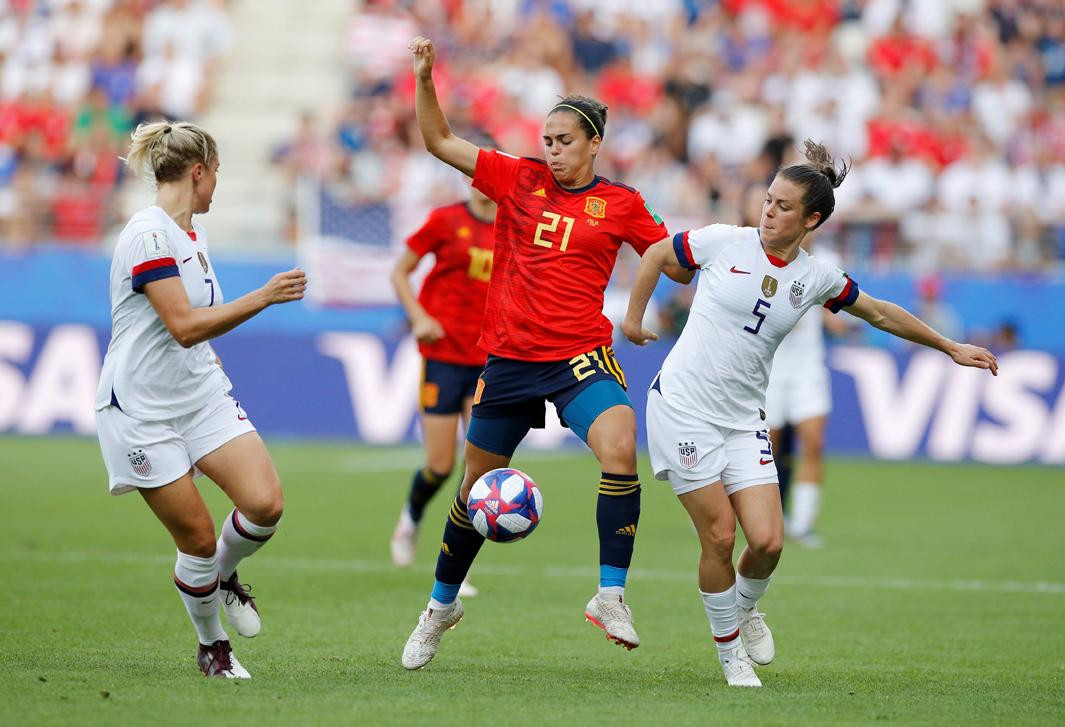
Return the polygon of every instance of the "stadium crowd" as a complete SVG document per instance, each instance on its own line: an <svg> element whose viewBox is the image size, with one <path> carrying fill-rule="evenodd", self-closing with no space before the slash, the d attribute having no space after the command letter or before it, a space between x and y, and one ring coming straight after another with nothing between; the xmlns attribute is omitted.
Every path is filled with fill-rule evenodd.
<svg viewBox="0 0 1065 727"><path fill-rule="evenodd" d="M1062 265L1065 255L1065 7L1058 0L504 0L357 0L341 41L352 92L344 99L329 99L302 119L297 134L277 148L273 158L291 178L319 179L355 220L391 217L393 244L417 225L427 210L460 194L453 177L425 153L415 131L408 41L419 32L433 37L440 51L435 80L455 126L485 128L511 153L539 155L542 112L567 92L584 93L602 99L610 109L600 168L605 175L639 187L673 225L697 218L736 222L746 190L764 181L804 137L825 140L835 155L855 161L821 241L837 248L849 266L913 270L1042 270ZM230 26L224 0L0 0L0 246L16 248L42 241L96 243L117 218L115 199L123 174L118 160L137 121L162 116L195 119L210 99L212 70L229 44Z"/></svg>
<svg viewBox="0 0 1065 727"><path fill-rule="evenodd" d="M431 36L439 49L436 85L454 126L486 128L511 154L541 155L540 119L562 94L573 92L593 95L610 106L600 168L605 175L638 187L668 220L704 219L737 222L745 190L768 179L804 137L825 141L835 155L854 160L850 178L839 194L837 212L820 238L841 251L848 266L912 270L1041 270L1062 264L1065 242L1065 7L1057 0L693 0L453 0L449 2L370 0L357 4L344 40L352 91L333 123L304 118L300 133L278 152L277 159L291 174L321 177L334 194L357 206L387 205L399 216L454 198L416 136L408 42L416 33Z"/></svg>
<svg viewBox="0 0 1065 727"><path fill-rule="evenodd" d="M229 23L223 0L0 0L0 247L18 248L44 241L98 245L106 229L118 221L115 197L123 176L119 157L129 148L130 133L138 122L163 116L180 119L195 118L209 99L212 68L229 43Z"/></svg>

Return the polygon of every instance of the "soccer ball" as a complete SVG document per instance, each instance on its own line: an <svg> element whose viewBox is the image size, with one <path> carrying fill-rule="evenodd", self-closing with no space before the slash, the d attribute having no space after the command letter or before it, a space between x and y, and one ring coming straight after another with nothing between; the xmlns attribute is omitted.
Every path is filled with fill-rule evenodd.
<svg viewBox="0 0 1065 727"><path fill-rule="evenodd" d="M468 512L474 528L487 539L498 542L511 542L528 536L539 524L543 507L542 495L533 480L521 471L510 468L499 468L487 472L474 483L468 499Z"/></svg>

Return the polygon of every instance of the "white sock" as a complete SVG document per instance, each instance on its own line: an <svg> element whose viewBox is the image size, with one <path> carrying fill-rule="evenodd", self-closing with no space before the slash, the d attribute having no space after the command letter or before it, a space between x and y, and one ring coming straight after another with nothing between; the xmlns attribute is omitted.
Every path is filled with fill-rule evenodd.
<svg viewBox="0 0 1065 727"><path fill-rule="evenodd" d="M625 590L625 586L598 586L598 593L602 595L610 595L615 596L623 600Z"/></svg>
<svg viewBox="0 0 1065 727"><path fill-rule="evenodd" d="M235 508L226 518L217 544L218 572L223 581L229 579L235 571L240 561L254 553L266 543L277 529L278 525L268 526L260 526L252 522Z"/></svg>
<svg viewBox="0 0 1065 727"><path fill-rule="evenodd" d="M770 578L760 579L749 578L744 576L737 571L736 578L736 600L738 607L749 610L755 606L758 600L763 597L769 586Z"/></svg>
<svg viewBox="0 0 1065 727"><path fill-rule="evenodd" d="M820 485L812 482L798 482L794 486L791 496L792 500L791 516L789 524L791 532L796 535L804 535L812 530L819 512L821 489Z"/></svg>
<svg viewBox="0 0 1065 727"><path fill-rule="evenodd" d="M218 577L216 556L205 558L189 555L178 551L174 574L175 585L183 601L198 635L201 644L209 645L218 640L228 640L228 636L222 627L219 616Z"/></svg>
<svg viewBox="0 0 1065 727"><path fill-rule="evenodd" d="M709 593L700 591L704 607L711 626L712 634L720 654L736 647L739 643L739 633L736 594L736 586L734 585L722 593Z"/></svg>

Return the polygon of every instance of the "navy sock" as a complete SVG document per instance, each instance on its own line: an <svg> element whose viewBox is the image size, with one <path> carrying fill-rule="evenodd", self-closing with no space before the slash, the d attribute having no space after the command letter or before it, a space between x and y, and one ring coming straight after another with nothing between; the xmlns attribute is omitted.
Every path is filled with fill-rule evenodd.
<svg viewBox="0 0 1065 727"><path fill-rule="evenodd" d="M466 503L462 502L461 496L457 496L451 508L445 528L441 550L438 556L433 597L437 598L439 594L445 594L454 600L454 596L445 587L454 586L455 592L465 578L485 539L473 527L468 515ZM444 603L449 602L438 597Z"/></svg>
<svg viewBox="0 0 1065 727"><path fill-rule="evenodd" d="M786 424L780 431L778 447L774 449L773 454L778 475L778 483L782 505L786 511L792 476L792 467L794 456L794 446L795 434L794 427L790 424Z"/></svg>
<svg viewBox="0 0 1065 727"><path fill-rule="evenodd" d="M415 472L408 499L408 510L415 523L420 522L427 504L441 487L449 476L450 472L441 474L432 471L428 466Z"/></svg>
<svg viewBox="0 0 1065 727"><path fill-rule="evenodd" d="M621 475L603 472L600 482L596 517L599 535L600 551L600 587L624 588L628 569L631 563L640 511L640 496L641 490L638 475Z"/></svg>

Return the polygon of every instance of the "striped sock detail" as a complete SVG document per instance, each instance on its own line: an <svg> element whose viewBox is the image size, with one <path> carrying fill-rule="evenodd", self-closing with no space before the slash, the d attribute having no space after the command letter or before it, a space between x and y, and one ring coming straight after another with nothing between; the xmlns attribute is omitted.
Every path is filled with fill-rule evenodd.
<svg viewBox="0 0 1065 727"><path fill-rule="evenodd" d="M633 494L639 491L640 484L638 475L622 475L603 473L599 486L599 493L604 495L617 496L624 496Z"/></svg>
<svg viewBox="0 0 1065 727"><path fill-rule="evenodd" d="M468 515L468 511L466 505L462 503L460 499L456 498L452 505L448 516L450 521L457 526L469 530L474 530Z"/></svg>
<svg viewBox="0 0 1065 727"><path fill-rule="evenodd" d="M219 580L217 576L212 582L204 586L197 587L191 586L181 581L175 573L174 578L174 583L178 590L186 594L195 598L200 598L209 596L219 587Z"/></svg>
<svg viewBox="0 0 1065 727"><path fill-rule="evenodd" d="M256 534L251 532L241 521L241 516L235 508L230 515L234 529L242 538L261 543L268 541L273 535L276 530L276 527L269 531L262 534ZM267 528L259 528L264 531Z"/></svg>
<svg viewBox="0 0 1065 727"><path fill-rule="evenodd" d="M720 636L714 635L713 637L714 641L720 644L727 643L739 638L740 632L738 628L730 634L724 636Z"/></svg>

